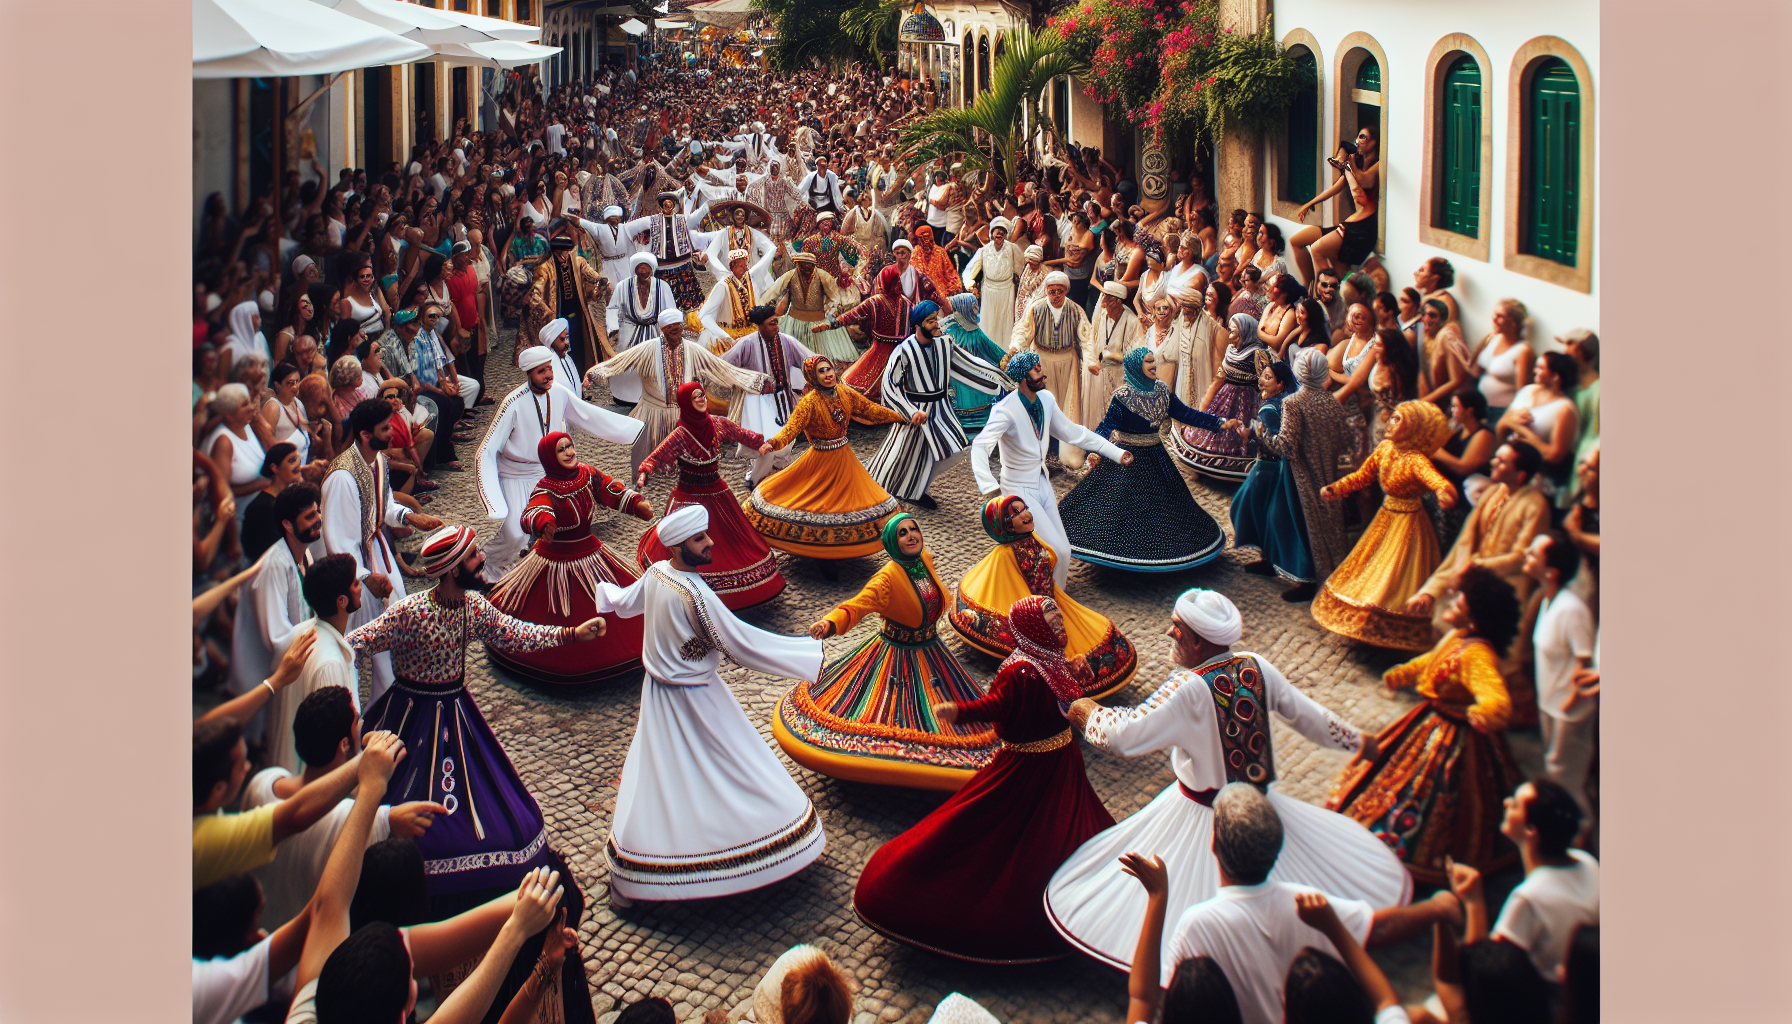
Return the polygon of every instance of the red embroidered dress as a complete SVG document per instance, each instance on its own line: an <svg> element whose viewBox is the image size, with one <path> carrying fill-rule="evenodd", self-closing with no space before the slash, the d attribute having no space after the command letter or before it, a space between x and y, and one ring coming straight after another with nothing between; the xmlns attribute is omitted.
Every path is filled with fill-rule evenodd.
<svg viewBox="0 0 1792 1024"><path fill-rule="evenodd" d="M543 464L550 472L540 480L520 517L524 531L537 538L527 555L491 590L490 599L497 608L524 621L574 627L597 615L595 597L599 581L627 587L639 578L634 566L619 558L591 531L597 506L649 518L652 512L646 498L621 482L584 463L569 470L555 462L554 447L568 435L555 431L540 442ZM639 670L643 620L606 615L606 634L595 641L537 652L489 651L493 660L512 672L543 683L578 684L629 675ZM556 528L551 539L541 536L550 523Z"/></svg>
<svg viewBox="0 0 1792 1024"><path fill-rule="evenodd" d="M841 374L840 381L875 402L880 402L882 377L890 356L899 343L911 333L910 316L914 303L903 294L898 270L892 265L880 272L877 283L880 291L834 319L834 323L841 327L863 325L870 335L871 348ZM938 301L926 276L917 272L921 284L917 290L922 298ZM867 425L871 423L855 416L854 421Z"/></svg>
<svg viewBox="0 0 1792 1024"><path fill-rule="evenodd" d="M720 453L726 444L742 444L757 450L766 439L723 418L696 412L691 401L702 385L686 383L677 390L681 417L678 425L641 465L643 475L677 467L678 479L662 515L684 505L701 504L709 511L709 536L715 541L710 564L696 570L729 609L736 611L768 601L784 589L785 581L769 546L743 515L738 499L721 475ZM671 556L652 529L641 536L638 548L638 563L643 568Z"/></svg>

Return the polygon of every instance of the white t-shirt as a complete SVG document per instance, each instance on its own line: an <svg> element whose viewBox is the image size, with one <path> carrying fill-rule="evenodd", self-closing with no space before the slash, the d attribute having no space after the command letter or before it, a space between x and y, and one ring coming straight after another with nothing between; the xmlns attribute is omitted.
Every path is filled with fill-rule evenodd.
<svg viewBox="0 0 1792 1024"><path fill-rule="evenodd" d="M1541 606L1533 633L1535 684L1540 708L1557 719L1569 722L1581 722L1595 710L1597 700L1583 699L1569 703L1574 693L1571 676L1578 667L1578 658L1591 658L1595 648L1596 633L1590 610L1580 596L1565 587Z"/></svg>
<svg viewBox="0 0 1792 1024"><path fill-rule="evenodd" d="M1250 886L1234 885L1220 888L1215 896L1184 911L1177 923L1163 960L1161 984L1168 987L1178 962L1199 955L1211 956L1225 973L1237 997L1244 1024L1281 1024L1283 1017L1283 993L1288 967L1303 948L1310 946L1336 957L1338 953L1330 940L1298 919L1295 894L1320 891L1311 887L1272 881ZM1360 942L1368 938L1374 911L1366 902L1328 895L1329 902L1348 931Z"/></svg>
<svg viewBox="0 0 1792 1024"><path fill-rule="evenodd" d="M1560 980L1572 933L1580 925L1597 926L1599 922L1599 864L1589 853L1577 849L1568 851L1576 864L1568 867L1536 867L1509 895L1491 934L1523 948L1546 979Z"/></svg>
<svg viewBox="0 0 1792 1024"><path fill-rule="evenodd" d="M556 155L563 155L564 151L561 141L566 131L565 127L558 122L547 127L545 131L548 141L549 152Z"/></svg>
<svg viewBox="0 0 1792 1024"><path fill-rule="evenodd" d="M294 995L285 1024L317 1024L317 1014L315 1004L318 984L317 979L313 979L300 988Z"/></svg>
<svg viewBox="0 0 1792 1024"><path fill-rule="evenodd" d="M249 949L232 957L192 961L192 1000L194 1024L228 1024L268 1001L271 938L264 938Z"/></svg>
<svg viewBox="0 0 1792 1024"><path fill-rule="evenodd" d="M449 180L438 171L429 178L429 184L434 195L439 202L448 189L450 184Z"/></svg>
<svg viewBox="0 0 1792 1024"><path fill-rule="evenodd" d="M289 837L275 847L275 860L252 871L263 886L266 902L262 917L262 927L272 930L296 917L315 892L333 846L353 807L353 801L345 798L331 811L305 831ZM292 776L283 767L264 769L250 779L244 799L244 810L280 802L273 789L274 782ZM369 846L390 836L389 807L381 805L369 834Z"/></svg>

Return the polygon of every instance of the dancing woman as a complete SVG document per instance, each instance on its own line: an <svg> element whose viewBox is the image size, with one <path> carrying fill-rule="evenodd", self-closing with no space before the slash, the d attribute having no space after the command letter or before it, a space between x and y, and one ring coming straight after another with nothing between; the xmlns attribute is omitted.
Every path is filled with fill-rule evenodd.
<svg viewBox="0 0 1792 1024"><path fill-rule="evenodd" d="M1052 873L1085 841L1114 823L1090 785L1064 709L1089 687L1086 670L1065 657L1066 621L1054 600L1029 595L1014 603L1003 618L1012 624L1015 648L998 670L988 696L962 704L945 703L931 709L943 724L992 722L1002 745L992 760L944 804L913 827L879 847L864 868L854 894L854 912L875 930L899 941L956 959L985 963L1030 963L1057 959L1071 952L1047 919L1043 897Z"/></svg>
<svg viewBox="0 0 1792 1024"><path fill-rule="evenodd" d="M678 424L642 463L635 487L643 491L647 478L655 472L677 468L678 481L668 498L665 514L688 504L701 504L709 511L709 535L715 543L699 575L731 611L769 601L783 590L786 583L767 544L744 518L737 500L719 472L720 454L724 444L741 444L765 454L771 448L762 436L721 417L709 414L707 395L702 383L686 382L675 392L680 414ZM643 569L670 556L655 531L647 531L638 543L638 563Z"/></svg>
<svg viewBox="0 0 1792 1024"><path fill-rule="evenodd" d="M1219 556L1226 542L1222 530L1196 501L1163 447L1159 429L1168 418L1216 431L1226 426L1219 418L1184 406L1156 376L1156 358L1147 347L1138 347L1124 357L1125 382L1113 394L1105 417L1094 431L1134 455L1128 465L1089 455L1090 471L1063 500L1059 509L1075 558L1114 568L1146 572L1170 572L1201 565Z"/></svg>
<svg viewBox="0 0 1792 1024"><path fill-rule="evenodd" d="M843 603L808 630L815 640L844 634L874 613L882 617L882 628L846 655L824 668L815 684L800 682L781 700L773 720L773 735L793 760L823 774L854 781L949 791L957 790L995 755L999 745L993 731L968 724L946 724L933 714L936 704L974 702L984 694L937 637L937 621L944 612L947 592L924 545L920 522L907 513L898 513L883 527L882 542L891 559L855 597Z"/></svg>
<svg viewBox="0 0 1792 1024"><path fill-rule="evenodd" d="M619 558L591 531L598 506L648 520L654 517L647 497L578 459L572 438L564 432L552 432L539 441L539 456L545 473L520 516L524 531L535 539L528 554L489 591L492 605L522 621L544 625L575 626L596 616L597 583L606 582L627 587L639 577L633 566ZM545 683L574 684L614 678L639 671L641 644L640 621L608 617L606 632L599 642L531 651L487 650L493 661L516 673Z"/></svg>

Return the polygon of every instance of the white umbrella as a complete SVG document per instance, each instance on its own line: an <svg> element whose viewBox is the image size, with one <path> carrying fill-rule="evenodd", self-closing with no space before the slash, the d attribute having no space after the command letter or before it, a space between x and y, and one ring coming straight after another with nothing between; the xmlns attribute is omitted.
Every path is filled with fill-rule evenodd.
<svg viewBox="0 0 1792 1024"><path fill-rule="evenodd" d="M432 12L444 18L460 22L490 35L496 40L526 43L539 43L542 29L538 26L445 9Z"/></svg>
<svg viewBox="0 0 1792 1024"><path fill-rule="evenodd" d="M332 73L370 66L407 63L434 56L426 46L305 0L192 0L194 79L245 77L283 77Z"/></svg>
<svg viewBox="0 0 1792 1024"><path fill-rule="evenodd" d="M647 27L644 23L634 18L630 18L619 26L624 32L633 35L641 35L646 31Z"/></svg>
<svg viewBox="0 0 1792 1024"><path fill-rule="evenodd" d="M446 16L450 13L399 0L309 0L316 5L333 9L342 14L377 26L390 32L426 44L489 42L502 37L466 22L467 15Z"/></svg>
<svg viewBox="0 0 1792 1024"><path fill-rule="evenodd" d="M507 69L538 63L562 52L562 48L507 40L497 40L480 43L439 44L435 48L436 53L448 64L465 64Z"/></svg>

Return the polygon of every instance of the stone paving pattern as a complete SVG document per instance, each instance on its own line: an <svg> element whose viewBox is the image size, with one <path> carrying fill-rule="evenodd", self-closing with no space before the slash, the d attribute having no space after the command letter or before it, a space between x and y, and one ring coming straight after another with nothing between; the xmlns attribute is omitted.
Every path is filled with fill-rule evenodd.
<svg viewBox="0 0 1792 1024"><path fill-rule="evenodd" d="M650 995L670 999L682 1023L743 1002L773 961L795 943L816 943L861 981L856 1023L925 1022L945 995L961 990L1008 1023L1123 1022L1127 998L1125 976L1080 956L1041 966L1002 968L960 963L892 942L865 926L851 910L852 889L870 853L942 803L946 795L835 780L793 764L770 736L770 719L790 683L723 662L722 677L823 818L828 847L819 861L790 879L731 898L610 909L603 851L638 707L639 687L600 684L581 691L546 692L495 667L476 642L467 654L468 686L543 811L552 843L565 854L589 900L580 936L600 1024L609 1024L622 1005ZM1110 617L1137 646L1141 666L1133 682L1103 703L1135 704L1149 694L1172 667L1170 642L1163 634L1176 596L1191 585L1221 590L1237 604L1246 624L1239 648L1265 655L1308 694L1365 729L1380 729L1410 707L1411 694L1389 699L1379 685L1380 672L1400 659L1326 632L1311 620L1307 605L1280 601L1285 583L1240 571L1256 555L1228 549L1217 561L1175 574L1133 574L1074 561L1066 590L1080 602ZM837 562L838 580L826 579L812 560L777 554L789 585L778 598L740 617L770 631L797 635L859 589L885 556ZM979 519L982 501L968 466L961 465L933 487L939 510L916 510L940 574L949 587L990 549ZM1083 745L1090 781L1116 820L1134 813L1174 781L1167 754L1125 760ZM1318 747L1276 721L1273 733L1281 791L1320 803L1348 755ZM476 444L461 444L462 473L439 472L442 487L426 511L448 522L474 525L483 544L497 535L476 493ZM1419 1001L1429 990L1429 937L1376 953L1407 1001ZM497 401L523 380L511 362L512 330L503 329L485 368L488 390ZM628 450L573 430L581 459L615 476L628 474ZM605 542L630 559L647 522L605 511L595 528ZM1195 497L1230 536L1229 494L1185 470ZM971 674L987 684L999 662L967 647L942 623L940 635ZM878 625L873 616L852 632L826 641L830 659L850 650ZM887 428L853 428L850 440L862 461L869 461ZM1541 765L1533 732L1512 737L1528 775ZM647 492L656 510L662 509L674 477L663 473L650 479ZM745 460L727 459L724 472L744 499ZM1076 478L1053 472L1060 501ZM601 384L584 392L599 405L611 400ZM491 419L488 406L472 429L481 438ZM1489 897L1503 899L1505 885L1493 884Z"/></svg>

